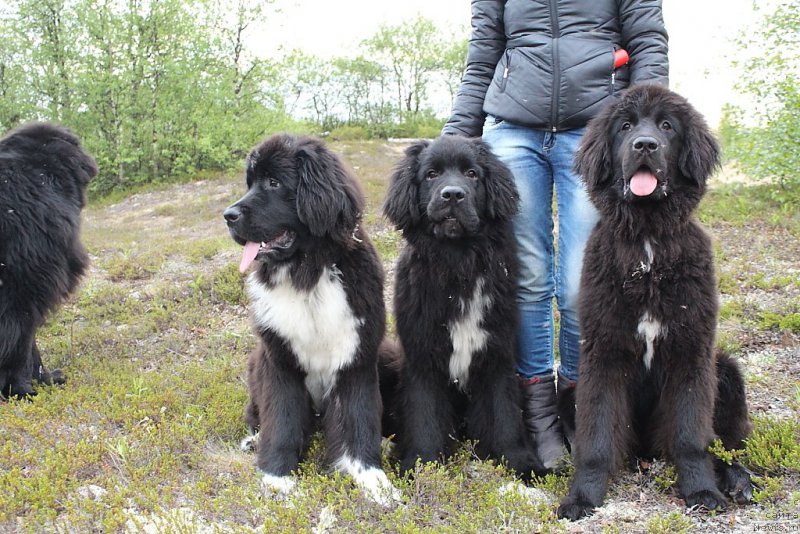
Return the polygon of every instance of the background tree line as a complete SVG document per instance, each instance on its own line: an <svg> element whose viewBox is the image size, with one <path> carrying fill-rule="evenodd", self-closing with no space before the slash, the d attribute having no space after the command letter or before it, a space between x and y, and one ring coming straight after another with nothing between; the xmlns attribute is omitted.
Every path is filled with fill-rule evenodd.
<svg viewBox="0 0 800 534"><path fill-rule="evenodd" d="M149 182L168 181L206 171L226 170L238 165L246 150L264 135L280 130L327 134L334 138L431 137L440 131L447 110L435 110L434 102L449 102L456 91L466 59L466 31L449 35L424 17L381 28L362 42L354 56L323 59L296 50L274 60L255 54L259 36L279 17L279 0L4 0L0 5L0 132L34 118L57 121L75 129L98 160L102 174L93 182L91 192L95 196ZM727 159L737 161L745 173L770 182L776 200L789 207L800 200L800 104L800 4L791 0L776 0L776 9L753 8L761 21L756 32L743 36L737 47L741 80L738 90L753 97L753 108L729 108L719 128Z"/></svg>
<svg viewBox="0 0 800 534"><path fill-rule="evenodd" d="M754 33L742 35L739 40L736 67L741 76L736 89L752 98L753 106L747 108L727 106L720 125L720 135L727 157L735 161L744 173L767 183L772 187L772 198L786 208L790 215L798 216L800 201L800 100L800 3L794 0L780 0L774 9L765 9L754 3L754 9L762 22Z"/></svg>
<svg viewBox="0 0 800 534"><path fill-rule="evenodd" d="M28 120L45 119L60 122L75 130L98 161L102 174L91 184L94 195L153 181L165 181L200 171L230 169L259 138L277 130L301 130L316 133L332 132L340 136L373 137L436 135L442 124L433 111L431 92L453 94L465 62L466 46L464 38L447 37L424 17L380 29L360 45L357 56L325 60L296 51L277 61L258 56L252 48L253 27L268 28L270 18L275 16L274 3L258 3L246 0L9 0L0 7L0 127L3 131Z"/></svg>

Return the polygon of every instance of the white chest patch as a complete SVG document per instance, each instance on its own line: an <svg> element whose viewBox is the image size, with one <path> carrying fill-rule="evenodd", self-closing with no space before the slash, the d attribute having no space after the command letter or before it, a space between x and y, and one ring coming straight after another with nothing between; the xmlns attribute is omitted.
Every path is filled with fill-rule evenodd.
<svg viewBox="0 0 800 534"><path fill-rule="evenodd" d="M260 327L274 331L287 341L298 360L298 364L307 373L305 384L317 407L334 386L338 371L352 362L355 357L359 342L358 330L365 320L355 316L348 302L339 270L335 266L325 269L316 286L308 291L300 291L292 285L286 266L272 275L273 286L266 286L255 279L255 273L250 275L247 286L254 322Z"/></svg>
<svg viewBox="0 0 800 534"><path fill-rule="evenodd" d="M643 361L647 370L650 370L655 349L655 342L657 338L666 335L666 328L662 326L660 322L652 318L648 311L641 317L637 329L637 333L640 339L644 340L646 344L646 349L643 357Z"/></svg>
<svg viewBox="0 0 800 534"><path fill-rule="evenodd" d="M654 258L654 252L651 244L649 240L646 240L644 244L645 260L642 265L643 272L650 272Z"/></svg>
<svg viewBox="0 0 800 534"><path fill-rule="evenodd" d="M484 294L483 289L485 282L483 278L478 278L472 296L468 301L461 300L460 305L463 312L462 316L448 325L453 347L453 352L450 358L449 365L450 378L458 383L462 390L466 385L469 377L469 369L473 355L477 352L485 348L488 338L488 334L482 325L484 316L492 303L490 297Z"/></svg>

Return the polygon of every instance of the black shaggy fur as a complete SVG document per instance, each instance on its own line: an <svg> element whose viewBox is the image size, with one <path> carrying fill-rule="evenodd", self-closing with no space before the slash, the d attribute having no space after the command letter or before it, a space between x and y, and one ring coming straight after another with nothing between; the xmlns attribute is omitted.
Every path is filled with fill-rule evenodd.
<svg viewBox="0 0 800 534"><path fill-rule="evenodd" d="M376 252L360 224L365 201L357 182L337 156L331 152L316 138L275 135L254 148L248 158L246 177L248 193L224 213L232 237L238 242L277 242L271 250L262 250L256 258L257 268L250 278L251 292L253 286L275 287L275 274L286 267L293 293L299 301L313 293L323 276L341 280L350 312L362 321L353 342L356 352L351 364L337 370L333 385L316 406L306 385L307 373L300 361L293 342L275 329L253 320L260 344L249 357L248 380L250 399L245 411L245 421L253 430L260 429L256 463L263 472L276 476L286 476L296 469L315 426L315 413L319 414L326 440L328 457L333 461L347 455L367 467L380 467L380 435L381 401L378 388L377 351L385 330L385 308L382 294L383 272ZM317 358L337 357L333 354L316 354ZM254 317L265 310L253 309ZM325 306L328 301L321 300L317 306ZM262 301L259 305L269 307L271 303Z"/></svg>
<svg viewBox="0 0 800 534"><path fill-rule="evenodd" d="M580 374L577 390L576 439L574 453L576 470L569 493L558 508L558 516L574 519L590 514L603 500L609 479L628 453L641 456L664 455L677 466L680 492L687 505L719 510L725 506L727 493L740 503L753 497L748 472L735 462L731 467L716 461L706 448L717 435L728 449L741 448L750 430L742 376L733 360L714 351L718 303L711 240L692 214L706 190L706 181L718 163L718 147L701 115L682 97L662 87L645 85L632 88L590 123L577 154L576 165L601 216L587 244L582 275L579 315L583 337ZM644 170L657 178L657 187L650 195L632 194L631 176ZM648 368L644 356L647 352L647 322L649 318L653 352Z"/></svg>
<svg viewBox="0 0 800 534"><path fill-rule="evenodd" d="M92 157L82 149L78 138L67 129L50 123L30 123L9 132L0 140L0 396L11 395L27 396L33 394L32 379L47 383L63 381L58 371L45 371L35 340L35 332L48 316L76 287L88 263L88 256L80 241L80 213L85 204L85 188L98 171Z"/></svg>
<svg viewBox="0 0 800 534"><path fill-rule="evenodd" d="M423 141L410 146L394 171L384 207L385 214L403 233L406 243L397 265L394 305L397 328L405 359L401 369L397 401L393 408L399 418L398 439L402 470L412 470L416 460L433 461L450 452L459 436L477 440L476 452L482 457L503 458L520 476L528 476L532 470L542 472L542 466L526 439L520 407L520 393L514 370L517 312L516 299L518 263L509 219L517 212L518 197L511 174L482 141L447 135L431 142ZM470 354L466 383L453 376L449 368L454 349L451 325L464 321L480 280L484 301L472 334L486 333L486 341Z"/></svg>

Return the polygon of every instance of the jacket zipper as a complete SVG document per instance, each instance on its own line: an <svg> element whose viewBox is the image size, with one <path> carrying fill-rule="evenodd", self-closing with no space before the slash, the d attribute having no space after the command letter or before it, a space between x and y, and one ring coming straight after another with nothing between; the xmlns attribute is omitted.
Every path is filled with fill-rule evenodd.
<svg viewBox="0 0 800 534"><path fill-rule="evenodd" d="M505 91L508 77L510 68L511 50L506 48L505 53L505 65L503 74L502 79L501 91Z"/></svg>
<svg viewBox="0 0 800 534"><path fill-rule="evenodd" d="M559 43L560 28L558 23L557 4L557 0L550 0L549 3L552 36L553 64L553 82L551 106L551 127L553 132L557 131L556 123L558 114L558 108L560 80L560 60L558 47Z"/></svg>

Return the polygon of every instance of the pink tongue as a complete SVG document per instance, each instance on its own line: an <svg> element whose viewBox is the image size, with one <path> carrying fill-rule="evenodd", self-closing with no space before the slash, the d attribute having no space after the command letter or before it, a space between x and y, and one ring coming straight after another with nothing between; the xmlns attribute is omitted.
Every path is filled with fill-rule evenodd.
<svg viewBox="0 0 800 534"><path fill-rule="evenodd" d="M260 247L260 243L252 242L248 242L245 244L242 258L240 264L239 269L241 273L244 273L252 263L259 251Z"/></svg>
<svg viewBox="0 0 800 534"><path fill-rule="evenodd" d="M648 196L656 189L658 182L656 178L652 173L645 171L639 171L630 179L630 188L632 193L637 196Z"/></svg>

